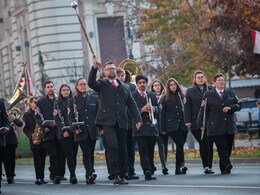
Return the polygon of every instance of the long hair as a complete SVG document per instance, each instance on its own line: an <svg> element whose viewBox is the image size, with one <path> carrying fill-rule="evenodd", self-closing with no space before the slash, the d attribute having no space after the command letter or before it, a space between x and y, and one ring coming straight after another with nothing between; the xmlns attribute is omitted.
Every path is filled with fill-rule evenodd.
<svg viewBox="0 0 260 195"><path fill-rule="evenodd" d="M153 80L150 86L149 91L154 92L155 92L153 88L153 86L155 82L159 82L161 86L160 96L161 94L162 96L162 93L165 89L165 87L162 82L158 79L154 79L156 80Z"/></svg>
<svg viewBox="0 0 260 195"><path fill-rule="evenodd" d="M79 93L79 89L78 91L77 86L80 80L85 80L85 78L81 78L77 79L77 80L75 84L75 94L78 94Z"/></svg>
<svg viewBox="0 0 260 195"><path fill-rule="evenodd" d="M192 87L196 85L197 85L196 82L196 78L197 74L203 74L203 75L205 79L205 81L204 86L208 86L207 80L206 76L204 72L200 70L198 70L194 72L194 79Z"/></svg>
<svg viewBox="0 0 260 195"><path fill-rule="evenodd" d="M166 83L165 91L165 95L163 97L163 101L164 99L167 103L168 102L173 99L173 94L170 89L170 84L172 81L176 83L177 87L175 94L176 93L180 93L180 95L182 98L183 100L184 96L184 92L181 87L179 83L173 78L169 78Z"/></svg>
<svg viewBox="0 0 260 195"><path fill-rule="evenodd" d="M63 87L68 87L69 88L70 92L69 98L73 97L72 96L72 91L70 87L69 87L70 86L66 84L62 84L59 89L58 98L57 96L57 101L61 101L62 100L62 96L61 91Z"/></svg>

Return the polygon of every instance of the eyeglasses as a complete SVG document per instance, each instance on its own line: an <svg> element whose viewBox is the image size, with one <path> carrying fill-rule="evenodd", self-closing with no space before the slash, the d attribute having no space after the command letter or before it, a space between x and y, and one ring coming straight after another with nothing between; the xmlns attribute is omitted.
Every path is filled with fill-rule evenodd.
<svg viewBox="0 0 260 195"><path fill-rule="evenodd" d="M88 84L84 83L81 83L77 85L81 86L86 86Z"/></svg>
<svg viewBox="0 0 260 195"><path fill-rule="evenodd" d="M156 84L152 86L156 87L161 87L161 85L159 84Z"/></svg>
<svg viewBox="0 0 260 195"><path fill-rule="evenodd" d="M62 89L61 91L65 92L66 91L70 91L70 89Z"/></svg>
<svg viewBox="0 0 260 195"><path fill-rule="evenodd" d="M114 71L116 69L114 68L109 68L104 71Z"/></svg>

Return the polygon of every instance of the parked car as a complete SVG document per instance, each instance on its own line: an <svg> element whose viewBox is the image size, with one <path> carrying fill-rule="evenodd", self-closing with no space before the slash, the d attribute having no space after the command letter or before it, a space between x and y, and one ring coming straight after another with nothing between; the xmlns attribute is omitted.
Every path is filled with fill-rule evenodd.
<svg viewBox="0 0 260 195"><path fill-rule="evenodd" d="M242 105L242 109L238 112L236 112L236 118L237 122L236 123L238 131L239 132L248 132L250 136L251 139L253 135L253 134L257 132L259 128L258 124L259 116L258 117L259 112L258 107L257 109L256 103L259 99L259 98L257 99L249 99L245 102Z"/></svg>

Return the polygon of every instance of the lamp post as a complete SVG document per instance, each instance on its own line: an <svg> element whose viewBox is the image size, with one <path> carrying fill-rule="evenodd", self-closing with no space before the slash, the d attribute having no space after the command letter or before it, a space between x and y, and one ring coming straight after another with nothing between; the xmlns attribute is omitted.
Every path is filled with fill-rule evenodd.
<svg viewBox="0 0 260 195"><path fill-rule="evenodd" d="M126 24L127 26L127 34L126 41L129 52L129 56L128 54L129 59L134 59L133 56L132 52L133 46L133 31L132 22L131 24L128 20Z"/></svg>

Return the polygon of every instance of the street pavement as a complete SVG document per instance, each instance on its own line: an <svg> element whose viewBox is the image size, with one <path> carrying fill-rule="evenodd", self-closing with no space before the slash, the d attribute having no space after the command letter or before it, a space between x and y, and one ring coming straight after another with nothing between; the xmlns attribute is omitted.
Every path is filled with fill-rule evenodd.
<svg viewBox="0 0 260 195"><path fill-rule="evenodd" d="M129 181L129 185L114 186L112 182L107 179L107 170L104 162L99 163L95 166L96 172L98 175L95 185L86 185L84 177L84 169L82 162L78 162L76 173L79 184L73 185L69 184L69 181L62 181L62 183L58 185L52 184L48 177L49 174L47 165L45 171L47 184L38 186L34 184L35 176L34 169L32 164L25 164L19 163L16 167L16 171L15 184L7 184L5 178L2 180L2 193L8 195L27 195L40 194L56 195L99 194L111 194L115 195L120 194L129 195L150 194L148 195L157 194L201 194L220 194L224 195L229 194L243 195L248 194L260 194L260 164L234 164L231 175L221 175L219 169L218 164L214 164L213 168L216 174L206 175L203 172L201 164L186 164L189 169L187 175L174 175L175 164L169 164L168 166L170 174L165 176L161 171L161 165L157 163L157 171L154 173L158 180L145 181L139 163L136 167L136 172L140 179ZM66 169L66 177L69 178L69 171Z"/></svg>

